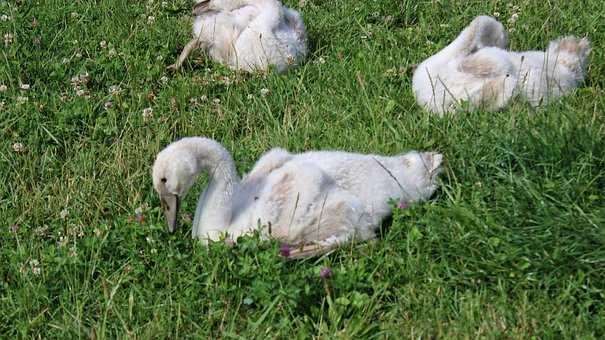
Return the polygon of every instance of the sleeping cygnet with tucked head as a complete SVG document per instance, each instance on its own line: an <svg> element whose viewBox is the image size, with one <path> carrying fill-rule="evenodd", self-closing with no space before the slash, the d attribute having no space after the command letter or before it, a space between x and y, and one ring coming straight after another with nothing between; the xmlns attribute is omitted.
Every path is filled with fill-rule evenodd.
<svg viewBox="0 0 605 340"><path fill-rule="evenodd" d="M591 47L588 40L568 37L552 41L546 52L538 51L514 52L506 50L506 33L501 23L490 17L480 16L473 20L452 43L420 64L413 75L413 87L417 102L429 111L440 115L455 111L462 102L467 102L471 108L482 108L488 111L496 111L506 106L515 95L519 95L527 100L533 106L541 105L566 94L583 82L585 63Z"/></svg>
<svg viewBox="0 0 605 340"><path fill-rule="evenodd" d="M408 203L429 199L437 188L437 177L441 170L442 155L434 152L410 152L394 156L367 155L335 151L320 151L292 154L283 149L273 149L261 157L249 174L240 179L230 153L216 141L201 137L183 138L169 145L157 155L153 168L153 184L160 197L170 232L177 228L180 202L195 182L202 170L209 172L209 183L199 198L192 227L192 237L204 240L218 240L223 235L235 239L240 235L259 229L262 236L276 238L288 243L302 246L299 255L312 255L320 253L352 239L364 241L375 237L375 232L385 217L391 214L390 198ZM302 250L307 245L315 248Z"/></svg>
<svg viewBox="0 0 605 340"><path fill-rule="evenodd" d="M195 20L193 26L193 38L185 47L174 65L169 66L170 69L179 69L190 53L197 48L203 49L210 58L235 70L241 70L250 72L267 70L270 66L274 66L278 72L283 72L301 63L308 53L306 29L299 13L282 5L278 0L206 0L197 2L194 8Z"/></svg>

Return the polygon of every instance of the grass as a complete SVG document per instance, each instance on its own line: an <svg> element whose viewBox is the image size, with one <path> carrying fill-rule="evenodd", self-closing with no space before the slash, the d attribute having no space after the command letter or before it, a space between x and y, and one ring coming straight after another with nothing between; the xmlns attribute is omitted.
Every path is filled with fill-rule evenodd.
<svg viewBox="0 0 605 340"><path fill-rule="evenodd" d="M287 75L239 75L200 56L189 61L181 72L172 75L164 71L190 37L190 1L25 1L0 1L0 12L10 16L0 26L6 41L0 53L0 82L8 87L0 96L0 338L163 338L167 337L284 338L374 338L456 337L461 338L601 338L605 332L605 156L604 81L605 5L601 0L519 1L519 21L508 24L513 8L504 1L305 1L288 3L303 12L313 50L306 64ZM441 188L432 201L394 212L393 222L375 242L347 246L328 256L286 263L279 255L279 245L245 236L233 249L219 242L206 248L189 238L187 227L174 235L166 234L158 199L151 186L150 168L156 153L174 139L191 135L212 136L233 152L240 171L247 171L264 151L279 145L293 151L339 149L361 152L394 153L411 149L440 150L447 160ZM589 37L594 45L584 86L560 101L536 110L519 101L500 113L464 112L439 120L416 105L410 88L413 66L445 45L477 15L497 13L510 31L511 49L544 49L550 39L569 34ZM70 79L87 71L91 79L77 91ZM191 193L182 208L192 214L197 196ZM334 275L326 281L318 276L322 267L331 267ZM141 112L151 106L154 116L145 120ZM113 96L107 91L116 84L122 89ZM198 192L205 185L203 180L191 192ZM144 221L133 216L141 208Z"/></svg>

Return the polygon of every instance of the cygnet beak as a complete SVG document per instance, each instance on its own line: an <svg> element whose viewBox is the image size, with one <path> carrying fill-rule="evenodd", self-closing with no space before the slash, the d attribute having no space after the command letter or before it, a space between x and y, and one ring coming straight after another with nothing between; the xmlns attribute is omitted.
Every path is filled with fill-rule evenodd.
<svg viewBox="0 0 605 340"><path fill-rule="evenodd" d="M161 201L161 205L167 222L167 227L169 232L172 233L178 228L178 216L180 204L180 200L179 196L172 194L165 194L160 197Z"/></svg>

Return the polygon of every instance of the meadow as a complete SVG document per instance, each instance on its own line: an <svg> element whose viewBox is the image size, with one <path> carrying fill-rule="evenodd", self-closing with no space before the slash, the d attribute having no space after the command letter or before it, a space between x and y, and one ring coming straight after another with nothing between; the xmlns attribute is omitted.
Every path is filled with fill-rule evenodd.
<svg viewBox="0 0 605 340"><path fill-rule="evenodd" d="M303 66L286 74L238 74L197 54L176 74L166 71L190 37L191 1L120 1L0 0L0 265L0 338L446 338L602 338L605 334L605 74L605 2L600 0L502 1L288 0L284 2L302 12L309 34L311 53ZM446 160L440 188L431 201L398 209L373 242L347 245L329 255L286 262L277 242L261 241L257 235L241 238L235 246L218 242L205 247L190 238L191 215L206 180L202 178L183 203L184 227L174 234L167 233L158 198L151 184L151 167L156 153L172 140L193 135L213 137L233 153L240 172L248 171L263 152L278 145L295 152L317 149L335 149L369 153L397 153L409 150L439 150ZM476 15L495 15L509 30L509 47L516 50L544 49L551 39L570 34L589 37L593 45L584 86L560 100L535 110L521 100L497 113L464 110L440 119L416 105L410 85L414 66L449 43ZM331 268L331 278L319 277L322 268Z"/></svg>

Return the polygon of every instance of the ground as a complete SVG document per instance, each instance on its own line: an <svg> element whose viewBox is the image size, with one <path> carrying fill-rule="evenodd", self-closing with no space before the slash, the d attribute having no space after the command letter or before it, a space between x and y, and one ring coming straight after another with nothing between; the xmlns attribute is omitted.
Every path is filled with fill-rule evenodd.
<svg viewBox="0 0 605 340"><path fill-rule="evenodd" d="M325 338L505 337L514 338L602 337L605 331L605 155L604 82L605 4L602 0L509 1L417 1L291 0L285 2L302 12L310 37L311 53L305 65L287 74L237 74L197 54L177 74L166 71L190 37L191 1L32 1L0 1L0 57L0 254L0 338L226 337ZM396 153L412 149L441 151L447 162L440 189L429 203L394 209L394 219L374 242L348 245L330 255L298 261L285 261L276 242L260 242L256 236L241 239L237 245L217 243L207 248L188 238L190 222L174 235L168 234L150 176L154 154L174 139L193 135L212 136L232 151L241 172L249 170L256 159L271 147L280 146L295 152L316 149L339 149L359 152ZM499 113L462 111L442 119L429 114L416 105L411 90L411 76L415 65L450 42L475 16L482 14L494 15L506 25L512 50L545 49L549 40L568 34L589 37L593 45L584 86L553 104L535 110L520 100ZM183 211L192 215L198 195L191 193L183 205ZM192 192L198 193L205 184L203 178Z"/></svg>

